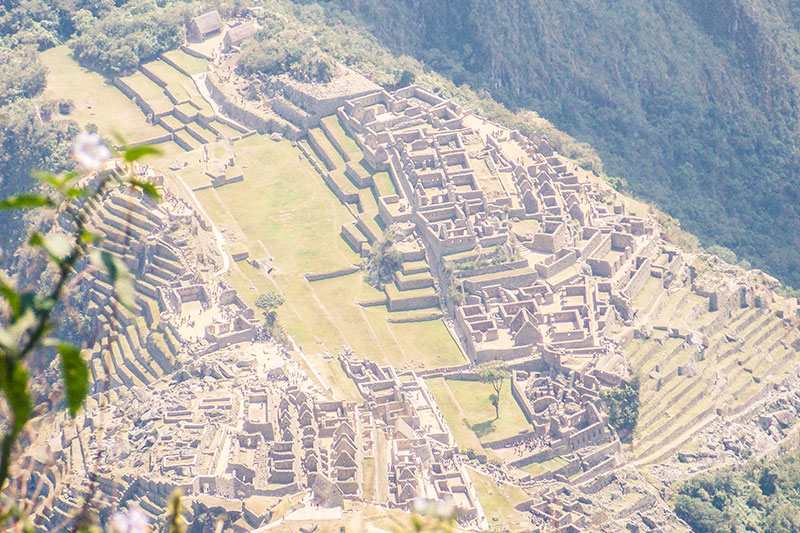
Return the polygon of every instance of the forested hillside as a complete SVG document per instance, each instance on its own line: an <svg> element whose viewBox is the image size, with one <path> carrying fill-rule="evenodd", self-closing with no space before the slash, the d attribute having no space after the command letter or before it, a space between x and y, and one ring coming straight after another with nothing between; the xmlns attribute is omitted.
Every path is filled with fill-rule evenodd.
<svg viewBox="0 0 800 533"><path fill-rule="evenodd" d="M510 0L504 2L427 0L338 0L341 5L356 12L389 49L418 57L459 84L488 89L495 98L512 107L530 107L579 140L589 142L599 151L608 173L625 178L633 192L660 205L707 245L722 245L789 284L800 287L800 156L797 152L800 55L800 4L786 0L669 0L654 3L643 0L596 1Z"/></svg>

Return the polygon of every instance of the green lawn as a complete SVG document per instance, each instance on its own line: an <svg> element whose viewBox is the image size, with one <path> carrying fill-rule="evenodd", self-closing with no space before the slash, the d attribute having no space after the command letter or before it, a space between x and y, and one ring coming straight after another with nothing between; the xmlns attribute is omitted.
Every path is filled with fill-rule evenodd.
<svg viewBox="0 0 800 533"><path fill-rule="evenodd" d="M384 171L373 174L373 179L379 196L388 196L397 194L397 191L391 178L388 172Z"/></svg>
<svg viewBox="0 0 800 533"><path fill-rule="evenodd" d="M360 260L339 235L341 224L352 220L351 214L335 197L305 159L300 157L300 152L285 140L277 143L262 135L254 135L233 144L237 160L243 167L244 181L219 188L217 193L228 210L233 213L244 234L252 241L262 241L271 254L281 261L280 268L285 273L323 272L345 267Z"/></svg>
<svg viewBox="0 0 800 533"><path fill-rule="evenodd" d="M193 80L167 63L161 60L157 60L145 64L144 67L167 84L167 89L179 102L190 100L198 106L203 111L207 113L212 113L211 107L202 97Z"/></svg>
<svg viewBox="0 0 800 533"><path fill-rule="evenodd" d="M499 419L495 419L495 411L489 400L489 395L494 392L490 384L471 381L447 380L446 382L459 404L475 434L484 442L490 442L514 436L531 428L516 401L511 394L510 380L505 380L501 391Z"/></svg>
<svg viewBox="0 0 800 533"><path fill-rule="evenodd" d="M320 127L310 129L309 134L314 136L314 137L322 151L326 154L335 167L343 172L344 170L345 162L340 153L329 140Z"/></svg>
<svg viewBox="0 0 800 533"><path fill-rule="evenodd" d="M242 135L242 133L224 123L214 120L211 124L219 133L229 138L233 138L238 137Z"/></svg>
<svg viewBox="0 0 800 533"><path fill-rule="evenodd" d="M658 294L664 282L659 278L648 276L648 278L638 293L639 294L634 295L634 304L637 308L642 309L646 307Z"/></svg>
<svg viewBox="0 0 800 533"><path fill-rule="evenodd" d="M543 473L553 471L565 466L569 462L559 457L554 457L554 458L538 463L534 462L522 467L522 470L534 476L537 476Z"/></svg>
<svg viewBox="0 0 800 533"><path fill-rule="evenodd" d="M318 341L333 352L346 345L352 347L359 356L392 363L399 367L411 364L428 367L462 364L466 361L441 320L404 324L389 324L386 319L389 315L385 307L360 308L356 302L381 298L383 294L365 283L360 273L310 283L302 277L306 272L323 272L345 268L361 260L339 235L341 224L354 220L352 215L338 200L299 152L286 140L276 143L265 136L253 135L234 144L237 160L243 167L244 181L197 192L197 196L218 224L248 243L251 258L274 256L275 269L269 277L243 261L231 267L230 281L251 304L258 293L277 289L286 296L287 302L278 310L279 318L307 354L323 351Z"/></svg>
<svg viewBox="0 0 800 533"><path fill-rule="evenodd" d="M174 105L167 96L163 88L147 77L142 72L138 71L133 74L122 78L123 81L150 105L155 113L158 114L172 109Z"/></svg>
<svg viewBox="0 0 800 533"><path fill-rule="evenodd" d="M432 394L450 429L461 452L471 449L478 453L483 453L483 449L481 444L477 437L467 424L464 415L444 378L432 378L426 380L426 385Z"/></svg>
<svg viewBox="0 0 800 533"><path fill-rule="evenodd" d="M500 523L509 531L531 531L531 525L528 513L523 513L516 510L515 506L531 498L521 489L513 485L502 483L498 484L489 477L470 468L469 473L484 512L491 526Z"/></svg>
<svg viewBox="0 0 800 533"><path fill-rule="evenodd" d="M208 69L208 60L197 58L187 53L180 49L176 49L164 53L163 55L191 75L203 73Z"/></svg>
<svg viewBox="0 0 800 533"><path fill-rule="evenodd" d="M45 98L71 100L76 106L70 117L83 126L92 123L96 125L101 135L109 137L115 132L121 134L126 140L134 142L162 135L167 132L163 127L147 123L145 116L135 104L101 75L83 68L72 59L69 48L64 45L46 50L40 54L41 61L48 68L47 87L44 93Z"/></svg>
<svg viewBox="0 0 800 533"><path fill-rule="evenodd" d="M334 138L344 150L351 160L355 162L359 161L363 156L361 150L356 142L343 128L339 121L338 117L336 114L323 118L322 121L331 133Z"/></svg>
<svg viewBox="0 0 800 533"><path fill-rule="evenodd" d="M168 141L154 145L162 153L157 156L148 156L148 164L151 157L155 162L156 158L160 162L165 163L165 167L171 162L177 159L186 158L186 154L189 154L184 149L173 141Z"/></svg>

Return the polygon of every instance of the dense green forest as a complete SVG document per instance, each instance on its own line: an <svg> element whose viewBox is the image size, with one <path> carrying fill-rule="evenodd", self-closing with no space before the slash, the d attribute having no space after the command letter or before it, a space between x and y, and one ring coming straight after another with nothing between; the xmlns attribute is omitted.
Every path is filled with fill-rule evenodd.
<svg viewBox="0 0 800 533"><path fill-rule="evenodd" d="M421 59L429 67L449 76L456 84L489 91L498 100L513 108L531 107L566 132L598 149L608 173L624 177L633 193L657 203L709 246L722 245L790 284L800 287L800 154L797 150L800 58L800 4L783 0L670 0L655 3L642 0L595 1L509 0L505 2L424 0L337 0L340 5L357 13L387 48Z"/></svg>
<svg viewBox="0 0 800 533"><path fill-rule="evenodd" d="M739 469L722 469L698 476L680 485L674 499L676 513L692 527L693 531L700 533L733 533L742 531L781 533L800 531L800 455L794 453L776 460L752 462Z"/></svg>

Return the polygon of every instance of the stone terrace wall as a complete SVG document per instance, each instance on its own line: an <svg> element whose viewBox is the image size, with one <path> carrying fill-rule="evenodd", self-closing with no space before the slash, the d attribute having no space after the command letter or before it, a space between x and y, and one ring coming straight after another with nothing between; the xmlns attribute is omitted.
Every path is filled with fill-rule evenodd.
<svg viewBox="0 0 800 533"><path fill-rule="evenodd" d="M261 133L280 133L284 136L292 140L298 140L301 136L301 131L296 127L290 123L281 121L275 118L265 118L241 107L230 101L228 97L218 86L212 78L214 77L210 74L205 77L205 84L212 98L223 111L234 120L249 128L253 129Z"/></svg>

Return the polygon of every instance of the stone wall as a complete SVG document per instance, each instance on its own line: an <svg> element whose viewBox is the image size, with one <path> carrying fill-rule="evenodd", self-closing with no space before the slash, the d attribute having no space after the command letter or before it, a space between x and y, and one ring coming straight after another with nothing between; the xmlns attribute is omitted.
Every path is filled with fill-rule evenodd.
<svg viewBox="0 0 800 533"><path fill-rule="evenodd" d="M319 118L313 116L301 109L282 97L275 97L269 101L270 107L283 118L289 121L302 130L307 130L312 127L316 126L319 122Z"/></svg>
<svg viewBox="0 0 800 533"><path fill-rule="evenodd" d="M304 274L303 276L308 282L330 279L338 277L346 276L357 272L361 269L357 266L353 266L351 267L345 268L328 272L320 273L315 274L309 273Z"/></svg>
<svg viewBox="0 0 800 533"><path fill-rule="evenodd" d="M502 263L472 269L456 270L454 273L456 278L462 278L478 276L495 273L503 271L510 271L522 268L528 265L528 261L524 259Z"/></svg>
<svg viewBox="0 0 800 533"><path fill-rule="evenodd" d="M331 157L324 149L317 139L315 134L312 132L308 132L307 138L309 143L329 171L335 170L336 166L333 161Z"/></svg>
<svg viewBox="0 0 800 533"><path fill-rule="evenodd" d="M431 295L411 297L402 297L398 299L392 299L387 291L388 307L390 312L423 309L433 307L437 307L439 304L439 299L438 295Z"/></svg>
<svg viewBox="0 0 800 533"><path fill-rule="evenodd" d="M325 133L327 137L336 150L338 151L345 162L349 162L351 159L347 152L330 129L324 122L320 121L319 123L320 127Z"/></svg>
<svg viewBox="0 0 800 533"><path fill-rule="evenodd" d="M215 103L219 106L222 111L236 121L243 125L260 133L279 133L292 140L298 140L301 136L301 130L289 123L284 121L280 121L276 118L267 118L260 116L233 103L229 98L219 87L213 79L214 75L210 74L205 76L204 83Z"/></svg>
<svg viewBox="0 0 800 533"><path fill-rule="evenodd" d="M645 258L640 265L624 289L622 291L631 298L635 297L637 294L645 284L650 276L651 266L651 262L649 258Z"/></svg>
<svg viewBox="0 0 800 533"><path fill-rule="evenodd" d="M511 274L506 277L477 281L465 279L464 286L468 292L472 293L477 292L480 288L491 285L501 284L506 288L517 288L530 286L535 282L538 277L537 273L533 270L528 271L522 270L515 274Z"/></svg>
<svg viewBox="0 0 800 533"><path fill-rule="evenodd" d="M550 258L555 258L550 264L544 263L546 264L537 263L534 267L539 276L546 279L553 276L571 266L577 262L577 253L573 250L561 250L565 252L559 259L557 255L550 256Z"/></svg>

